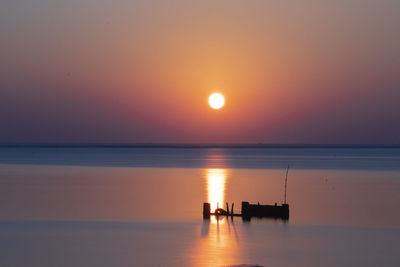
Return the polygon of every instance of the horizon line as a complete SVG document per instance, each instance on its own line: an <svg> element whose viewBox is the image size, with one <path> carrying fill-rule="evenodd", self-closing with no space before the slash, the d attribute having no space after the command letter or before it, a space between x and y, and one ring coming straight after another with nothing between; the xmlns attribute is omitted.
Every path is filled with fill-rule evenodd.
<svg viewBox="0 0 400 267"><path fill-rule="evenodd" d="M91 142L8 142L0 142L0 147L27 147L58 148L56 147L65 148L83 147L112 148L400 148L400 144L322 144L311 144L303 143L305 144L295 143L278 144L266 143L157 143L147 142L137 143Z"/></svg>

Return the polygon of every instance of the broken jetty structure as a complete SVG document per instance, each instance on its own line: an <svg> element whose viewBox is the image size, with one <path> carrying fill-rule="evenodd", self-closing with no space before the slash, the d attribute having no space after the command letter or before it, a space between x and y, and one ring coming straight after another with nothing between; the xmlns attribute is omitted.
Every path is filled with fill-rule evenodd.
<svg viewBox="0 0 400 267"><path fill-rule="evenodd" d="M284 203L278 206L276 202L274 205L262 205L259 203L255 204L251 204L247 201L243 201L241 207L241 213L234 213L234 203L232 203L230 210L227 202L226 205L226 210L219 207L219 203L217 203L217 208L215 211L211 211L211 207L210 203L203 203L203 219L206 220L210 219L211 216L215 216L218 218L219 216L236 217L241 217L245 221L250 221L252 217L261 218L273 218L285 220L285 221L289 219L289 205L286 201L287 181L288 174L289 168L289 164L286 171L285 185L284 196Z"/></svg>

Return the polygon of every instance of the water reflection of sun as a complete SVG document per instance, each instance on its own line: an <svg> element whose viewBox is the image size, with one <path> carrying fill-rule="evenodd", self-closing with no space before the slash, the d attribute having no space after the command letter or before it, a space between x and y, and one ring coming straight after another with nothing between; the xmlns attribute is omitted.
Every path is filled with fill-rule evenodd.
<svg viewBox="0 0 400 267"><path fill-rule="evenodd" d="M238 250L238 237L234 221L226 217L220 217L218 221L214 216L211 216L210 220L204 220L201 229L201 237L198 243L190 254L191 261L193 266L225 266L234 264L240 261L241 254ZM207 201L211 206L211 211L214 212L218 204L220 208L224 208L226 196L226 190L228 179L228 173L227 169L205 169L205 175L206 193Z"/></svg>
<svg viewBox="0 0 400 267"><path fill-rule="evenodd" d="M239 248L239 242L237 230L234 222L230 221L230 218L224 218L214 224L210 221L204 221L201 227L201 238L199 238L197 244L191 254L193 266L230 266L242 262L242 255L238 248Z"/></svg>
<svg viewBox="0 0 400 267"><path fill-rule="evenodd" d="M224 207L227 178L227 173L226 169L207 169L206 172L207 195L207 201L211 206L211 210L213 213L219 204L220 209Z"/></svg>

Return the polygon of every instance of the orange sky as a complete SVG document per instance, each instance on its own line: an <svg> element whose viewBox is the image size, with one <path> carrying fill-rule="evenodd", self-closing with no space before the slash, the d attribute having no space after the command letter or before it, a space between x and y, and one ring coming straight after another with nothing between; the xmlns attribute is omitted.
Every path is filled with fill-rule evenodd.
<svg viewBox="0 0 400 267"><path fill-rule="evenodd" d="M0 64L1 105L0 122L8 127L0 135L0 142L164 142L221 143L399 143L398 106L400 78L398 71L400 67L398 26L400 22L398 12L400 5L398 1L350 1L289 3L278 1L206 1L191 3L187 1L107 1L99 3L93 0L74 1L23 1L2 4L0 29L2 41L0 48L4 57ZM220 111L211 110L207 103L208 95L216 90L226 95L226 106Z"/></svg>

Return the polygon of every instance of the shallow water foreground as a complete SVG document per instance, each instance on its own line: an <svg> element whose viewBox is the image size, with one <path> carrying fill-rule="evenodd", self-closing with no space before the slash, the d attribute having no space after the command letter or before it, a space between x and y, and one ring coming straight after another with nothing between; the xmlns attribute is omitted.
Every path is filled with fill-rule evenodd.
<svg viewBox="0 0 400 267"><path fill-rule="evenodd" d="M139 223L42 221L28 222L0 222L1 266L221 266L245 264L258 264L264 266L399 266L399 251L398 242L400 234L400 228L337 226L287 225L271 221L267 222L255 222L244 224L240 221L228 222L224 220L218 224L186 223Z"/></svg>

